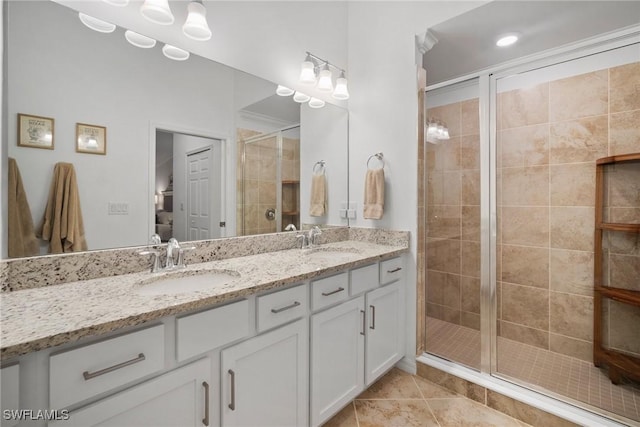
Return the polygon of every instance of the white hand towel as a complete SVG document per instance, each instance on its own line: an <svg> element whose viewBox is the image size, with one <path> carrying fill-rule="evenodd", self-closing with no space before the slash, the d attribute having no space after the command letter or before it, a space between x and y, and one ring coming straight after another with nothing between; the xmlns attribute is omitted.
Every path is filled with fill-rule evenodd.
<svg viewBox="0 0 640 427"><path fill-rule="evenodd" d="M384 171L383 167L378 169L368 169L366 174L365 183L364 208L364 219L382 219L384 208Z"/></svg>
<svg viewBox="0 0 640 427"><path fill-rule="evenodd" d="M313 174L312 177L311 189L310 206L310 216L318 217L326 215L326 180L324 174Z"/></svg>

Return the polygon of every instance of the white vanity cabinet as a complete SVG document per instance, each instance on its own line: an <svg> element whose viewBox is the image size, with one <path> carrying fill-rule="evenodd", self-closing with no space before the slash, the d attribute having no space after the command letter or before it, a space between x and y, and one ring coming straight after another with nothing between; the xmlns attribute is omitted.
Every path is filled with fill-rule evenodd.
<svg viewBox="0 0 640 427"><path fill-rule="evenodd" d="M382 274L389 266L382 263L355 269L350 272L350 292L352 299L333 307L315 314L311 318L311 385L310 389L311 425L315 427L326 421L400 360L404 354L404 283L402 279L403 258L395 258L393 269L400 268L391 279L387 274Z"/></svg>
<svg viewBox="0 0 640 427"><path fill-rule="evenodd" d="M2 420L0 423L3 427L10 427L18 424L18 419L9 417L5 418L5 411L14 411L20 409L19 399L20 391L19 383L20 371L20 364L14 364L0 369L0 405L2 412Z"/></svg>
<svg viewBox="0 0 640 427"><path fill-rule="evenodd" d="M253 426L294 427L308 425L308 320L304 318L295 322L255 337L223 350L221 354L221 375L222 381L221 398L222 426Z"/></svg>
<svg viewBox="0 0 640 427"><path fill-rule="evenodd" d="M171 426L190 427L216 425L210 417L211 360L204 358L133 387L78 410L71 412L68 420L49 423L49 426L61 427L79 426L86 427L90 426L115 427L132 426L143 427Z"/></svg>

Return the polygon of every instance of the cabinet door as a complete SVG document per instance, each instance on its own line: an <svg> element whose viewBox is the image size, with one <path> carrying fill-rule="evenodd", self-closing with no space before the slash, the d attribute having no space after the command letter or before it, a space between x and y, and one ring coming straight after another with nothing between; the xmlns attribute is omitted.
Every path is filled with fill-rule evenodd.
<svg viewBox="0 0 640 427"><path fill-rule="evenodd" d="M211 384L211 360L206 358L193 363L101 400L93 404L69 413L69 420L49 423L49 426L110 426L117 427L136 426L203 426L212 425L209 415L208 388Z"/></svg>
<svg viewBox="0 0 640 427"><path fill-rule="evenodd" d="M371 384L404 356L404 330L404 313L402 309L404 302L403 282L399 281L393 284L377 289L366 294L367 326L366 363L366 373L365 377L367 387Z"/></svg>
<svg viewBox="0 0 640 427"><path fill-rule="evenodd" d="M258 336L221 351L221 379L223 377L221 395L222 426L257 426L292 427L308 425L308 323L307 318Z"/></svg>
<svg viewBox="0 0 640 427"><path fill-rule="evenodd" d="M364 388L364 344L365 340L364 295L314 315L311 321L311 425L316 426L321 424L359 394Z"/></svg>

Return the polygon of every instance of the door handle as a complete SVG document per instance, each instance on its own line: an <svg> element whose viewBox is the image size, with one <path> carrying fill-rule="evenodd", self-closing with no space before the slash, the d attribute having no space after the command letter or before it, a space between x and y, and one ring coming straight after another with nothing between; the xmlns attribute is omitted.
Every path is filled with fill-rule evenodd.
<svg viewBox="0 0 640 427"><path fill-rule="evenodd" d="M322 296L328 296L341 292L345 290L343 287L339 287L339 288L333 291L326 293L324 292L323 291Z"/></svg>
<svg viewBox="0 0 640 427"><path fill-rule="evenodd" d="M231 369L229 369L228 372L230 374L231 378L230 388L231 390L231 403L227 406L233 411L235 411L235 372Z"/></svg>
<svg viewBox="0 0 640 427"><path fill-rule="evenodd" d="M365 312L364 310L360 310L360 312L362 316L362 329L360 333L360 334L364 336L365 334L365 328L366 330L365 321Z"/></svg>
<svg viewBox="0 0 640 427"><path fill-rule="evenodd" d="M375 306L371 305L370 304L370 308L372 317L372 326L370 326L370 329L375 330Z"/></svg>
<svg viewBox="0 0 640 427"><path fill-rule="evenodd" d="M85 381L108 373L145 360L145 356L143 353L139 353L139 355L132 359L103 369L98 371L92 372L84 371L83 374Z"/></svg>
<svg viewBox="0 0 640 427"><path fill-rule="evenodd" d="M203 419L202 422L205 426L209 426L209 386L207 382L203 382L202 384L204 388L205 392L205 414Z"/></svg>

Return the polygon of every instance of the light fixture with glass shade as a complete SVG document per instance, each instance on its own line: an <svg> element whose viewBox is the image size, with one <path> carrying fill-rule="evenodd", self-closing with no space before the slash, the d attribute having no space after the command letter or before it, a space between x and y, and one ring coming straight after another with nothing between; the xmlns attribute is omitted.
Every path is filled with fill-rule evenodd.
<svg viewBox="0 0 640 427"><path fill-rule="evenodd" d="M332 97L339 100L345 100L349 99L349 94L347 85L348 83L344 71L342 71L339 78L336 81L335 89L332 94Z"/></svg>
<svg viewBox="0 0 640 427"><path fill-rule="evenodd" d="M140 9L141 14L148 20L154 23L162 25L171 25L174 21L174 17L169 6L168 0L145 0Z"/></svg>
<svg viewBox="0 0 640 427"><path fill-rule="evenodd" d="M202 41L210 40L212 33L207 23L206 16L206 9L202 3L194 0L189 3L187 7L188 9L188 15L182 28L185 35L193 40Z"/></svg>
<svg viewBox="0 0 640 427"><path fill-rule="evenodd" d="M296 91L293 98L294 101L300 103L308 102L311 98L310 96L300 92Z"/></svg>
<svg viewBox="0 0 640 427"><path fill-rule="evenodd" d="M117 25L92 17L81 12L78 15L80 20L84 25L93 30L98 32L105 33L110 33L114 31Z"/></svg>
<svg viewBox="0 0 640 427"><path fill-rule="evenodd" d="M141 48L153 48L156 44L156 40L132 31L128 29L125 33L125 37L128 42L134 46Z"/></svg>
<svg viewBox="0 0 640 427"><path fill-rule="evenodd" d="M500 37L496 42L496 46L501 47L506 47L512 45L517 42L519 38L519 34L517 33L508 33L510 34L505 34L501 36Z"/></svg>
<svg viewBox="0 0 640 427"><path fill-rule="evenodd" d="M163 54L168 58L174 60L179 61L183 61L188 59L190 55L189 52L174 46L167 44L165 44L162 49Z"/></svg>
<svg viewBox="0 0 640 427"><path fill-rule="evenodd" d="M446 123L434 118L428 118L426 125L426 140L431 143L436 144L441 140L449 140L450 138L449 132Z"/></svg>
<svg viewBox="0 0 640 427"><path fill-rule="evenodd" d="M320 91L325 92L329 92L333 91L332 73L330 72L328 61L324 66L324 67L320 72L317 88Z"/></svg>
<svg viewBox="0 0 640 427"><path fill-rule="evenodd" d="M325 106L325 102L323 100L313 97L311 97L308 104L310 108L321 108Z"/></svg>
<svg viewBox="0 0 640 427"><path fill-rule="evenodd" d="M307 56L301 65L301 70L299 79L301 83L308 84L315 84L316 82L315 63L310 54L307 51Z"/></svg>
<svg viewBox="0 0 640 427"><path fill-rule="evenodd" d="M105 2L111 5L120 7L124 7L128 5L129 1L130 0L102 0Z"/></svg>
<svg viewBox="0 0 640 427"><path fill-rule="evenodd" d="M280 96L289 96L293 95L295 91L294 90L284 86L280 85L278 85L276 90L276 94Z"/></svg>

